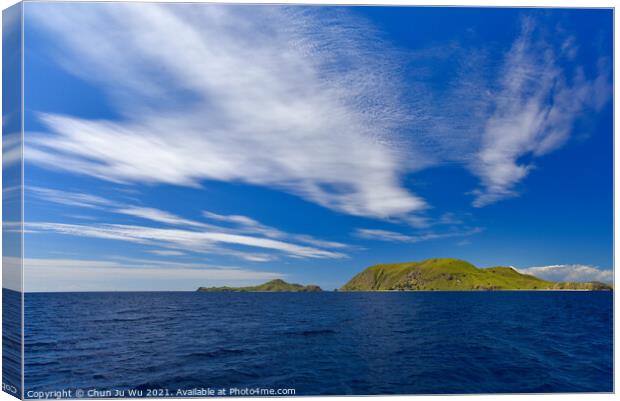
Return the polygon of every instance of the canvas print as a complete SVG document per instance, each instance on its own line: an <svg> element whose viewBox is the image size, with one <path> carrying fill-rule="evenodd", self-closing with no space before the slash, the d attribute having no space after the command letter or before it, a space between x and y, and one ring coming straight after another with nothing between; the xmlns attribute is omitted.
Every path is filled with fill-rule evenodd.
<svg viewBox="0 0 620 401"><path fill-rule="evenodd" d="M613 9L516 8L86 2L22 2L3 12L3 391L24 399L79 398L535 393L607 393L613 391Z"/></svg>

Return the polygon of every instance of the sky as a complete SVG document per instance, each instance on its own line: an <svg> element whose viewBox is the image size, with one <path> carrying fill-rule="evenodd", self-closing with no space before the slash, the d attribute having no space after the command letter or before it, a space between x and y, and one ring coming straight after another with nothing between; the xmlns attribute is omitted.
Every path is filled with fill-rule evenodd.
<svg viewBox="0 0 620 401"><path fill-rule="evenodd" d="M207 5L203 4L26 3L24 21L25 291L193 290L200 286L251 285L278 278L333 290L369 265L441 257L462 258L480 267L503 265L554 280L613 281L612 194L612 10Z"/></svg>

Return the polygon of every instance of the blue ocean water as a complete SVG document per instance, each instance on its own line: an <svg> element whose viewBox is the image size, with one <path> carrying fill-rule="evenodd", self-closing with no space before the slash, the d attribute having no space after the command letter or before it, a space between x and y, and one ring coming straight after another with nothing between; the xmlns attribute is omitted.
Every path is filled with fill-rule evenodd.
<svg viewBox="0 0 620 401"><path fill-rule="evenodd" d="M528 393L533 392L613 392L612 317L612 292L460 292L374 293L235 293L145 292L141 293L26 293L25 364L25 391L73 389L135 389L164 388L170 390L200 388L294 388L297 395L344 394Z"/></svg>
<svg viewBox="0 0 620 401"><path fill-rule="evenodd" d="M16 396L21 396L22 344L22 321L21 317L22 307L22 293L6 289L3 289L2 294L2 377L3 391Z"/></svg>

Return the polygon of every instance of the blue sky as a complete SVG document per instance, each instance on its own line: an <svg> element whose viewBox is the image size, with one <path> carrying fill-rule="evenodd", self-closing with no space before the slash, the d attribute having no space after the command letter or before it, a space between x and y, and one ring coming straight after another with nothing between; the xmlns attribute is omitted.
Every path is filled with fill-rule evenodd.
<svg viewBox="0 0 620 401"><path fill-rule="evenodd" d="M552 279L612 281L612 111L611 96L612 14L610 10L483 9L468 8L218 6L194 4L25 3L25 111L26 257L25 290L30 291L89 290L192 290L199 286L253 284L275 278L336 288L370 264L440 257L461 257L481 267L505 265Z"/></svg>

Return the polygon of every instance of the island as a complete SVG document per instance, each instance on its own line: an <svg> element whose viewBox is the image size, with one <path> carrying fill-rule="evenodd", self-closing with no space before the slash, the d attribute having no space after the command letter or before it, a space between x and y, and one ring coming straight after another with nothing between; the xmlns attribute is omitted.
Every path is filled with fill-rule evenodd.
<svg viewBox="0 0 620 401"><path fill-rule="evenodd" d="M304 285L292 283L288 283L280 279L275 279L260 285L245 287L202 287L198 288L197 292L321 292L322 290L319 286L313 285Z"/></svg>
<svg viewBox="0 0 620 401"><path fill-rule="evenodd" d="M407 263L381 264L369 267L354 277L338 291L464 291L487 290L580 290L589 291L612 290L612 286L604 283L596 282L554 282L541 279L531 275L523 274L511 267L501 267L479 268L468 262L459 259L439 258Z"/></svg>

